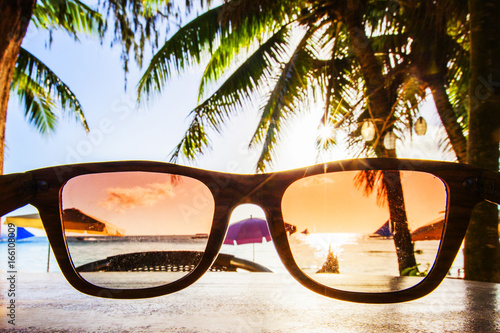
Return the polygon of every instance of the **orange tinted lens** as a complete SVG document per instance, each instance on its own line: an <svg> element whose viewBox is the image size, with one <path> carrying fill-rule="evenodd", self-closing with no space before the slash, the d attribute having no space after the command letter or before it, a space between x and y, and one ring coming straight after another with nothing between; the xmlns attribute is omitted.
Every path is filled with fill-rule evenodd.
<svg viewBox="0 0 500 333"><path fill-rule="evenodd" d="M442 180L429 173L409 171L347 171L316 175L301 179L293 183L286 191L282 200L282 209L284 222L296 226L297 231L289 235L289 242L293 256L299 268L312 279L326 286L342 290L362 292L384 292L402 290L416 285L423 279L434 264L441 240L447 204L447 189Z"/></svg>
<svg viewBox="0 0 500 333"><path fill-rule="evenodd" d="M82 175L71 179L64 186L62 192L62 218L67 245L71 259L76 269L84 279L95 285L110 288L133 289L158 286L173 282L188 274L198 263L206 247L214 213L214 200L209 188L199 181L189 177L153 172L115 172Z"/></svg>

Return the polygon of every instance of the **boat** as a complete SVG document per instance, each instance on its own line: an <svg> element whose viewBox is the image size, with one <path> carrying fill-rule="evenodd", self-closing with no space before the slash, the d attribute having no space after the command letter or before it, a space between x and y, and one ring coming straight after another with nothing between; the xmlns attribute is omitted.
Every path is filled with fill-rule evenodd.
<svg viewBox="0 0 500 333"><path fill-rule="evenodd" d="M208 239L208 234L206 233L198 233L196 234L190 238L194 239Z"/></svg>
<svg viewBox="0 0 500 333"><path fill-rule="evenodd" d="M393 237L393 227L391 222L390 224L390 220L387 220L379 229L374 232L374 234L370 235L370 238L379 238L388 239Z"/></svg>

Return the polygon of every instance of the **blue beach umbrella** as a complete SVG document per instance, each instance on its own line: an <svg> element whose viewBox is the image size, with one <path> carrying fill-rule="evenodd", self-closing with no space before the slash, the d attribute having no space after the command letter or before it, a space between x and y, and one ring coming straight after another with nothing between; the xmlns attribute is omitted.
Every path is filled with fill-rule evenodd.
<svg viewBox="0 0 500 333"><path fill-rule="evenodd" d="M34 234L25 229L26 228L21 227L17 227L16 239L19 240L21 240L29 238L34 237Z"/></svg>

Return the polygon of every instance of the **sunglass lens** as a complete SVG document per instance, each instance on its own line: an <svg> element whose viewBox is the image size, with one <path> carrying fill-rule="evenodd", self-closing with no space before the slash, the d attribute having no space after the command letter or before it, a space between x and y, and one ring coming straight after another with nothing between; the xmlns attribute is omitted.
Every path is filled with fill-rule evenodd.
<svg viewBox="0 0 500 333"><path fill-rule="evenodd" d="M199 181L190 177L161 173L139 172L119 172L88 174L72 178L64 186L61 194L63 226L68 250L74 266L81 276L89 282L100 287L126 289L137 289L164 285L178 280L189 273L200 261L207 244L214 213L214 200L209 188Z"/></svg>
<svg viewBox="0 0 500 333"><path fill-rule="evenodd" d="M313 280L328 287L347 291L364 292L386 292L403 290L414 286L423 280L434 264L442 236L447 200L447 189L442 180L429 173L410 171L347 171L321 174L301 179L291 184L286 191L282 200L282 214L285 222L295 227L296 232L288 233L290 247L295 261L299 268Z"/></svg>

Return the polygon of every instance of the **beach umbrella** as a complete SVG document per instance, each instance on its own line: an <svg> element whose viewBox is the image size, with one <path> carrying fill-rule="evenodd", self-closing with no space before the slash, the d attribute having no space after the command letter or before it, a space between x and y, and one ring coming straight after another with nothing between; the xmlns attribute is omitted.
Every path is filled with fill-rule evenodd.
<svg viewBox="0 0 500 333"><path fill-rule="evenodd" d="M124 236L124 230L115 226L108 222L102 221L85 214L77 209L74 208L70 209L63 210L63 218L65 229L65 231L79 233L104 235L111 236ZM5 225L12 224L18 227L43 229L43 224L38 214L28 214L30 215L11 216L7 217L4 223Z"/></svg>
<svg viewBox="0 0 500 333"><path fill-rule="evenodd" d="M434 220L423 226L418 228L411 233L412 241L431 240L441 240L442 236L442 232L444 225L444 218L438 218ZM498 235L500 239L500 216L499 218L499 228Z"/></svg>
<svg viewBox="0 0 500 333"><path fill-rule="evenodd" d="M265 238L267 242L271 240L271 236L268 228L266 220L258 218L251 217L250 218L237 222L229 226L227 234L223 244L234 245L249 244L253 244L253 260L255 260L255 243L262 243Z"/></svg>
<svg viewBox="0 0 500 333"><path fill-rule="evenodd" d="M444 219L442 218L434 221L428 224L418 228L411 233L412 241L435 240L441 240L442 236L442 232L444 224Z"/></svg>
<svg viewBox="0 0 500 333"><path fill-rule="evenodd" d="M124 229L116 227L116 226L108 222L103 221L88 215L75 208L65 209L63 212L63 218L65 230L69 232L85 233L90 234L96 234L110 236L124 236L125 234Z"/></svg>
<svg viewBox="0 0 500 333"><path fill-rule="evenodd" d="M17 227L16 238L16 240L22 240L27 239L35 236L33 234L25 229L26 228L21 227Z"/></svg>
<svg viewBox="0 0 500 333"><path fill-rule="evenodd" d="M24 228L22 227L16 227L15 237L16 241L25 240L29 238L34 237L34 234L33 234ZM10 233L9 234L9 238L12 237ZM4 237L2 237L1 240L4 241Z"/></svg>
<svg viewBox="0 0 500 333"><path fill-rule="evenodd" d="M65 227L65 231L70 232L89 234L93 234L111 236L124 236L125 232L123 229L119 228L108 222L102 221L85 214L77 209L74 208L70 209L63 210L63 219ZM39 214L27 214L29 215L11 216L7 217L4 223L5 225L12 224L19 228L31 228L44 229ZM49 245L47 267L47 272L49 271L50 257L50 247Z"/></svg>

